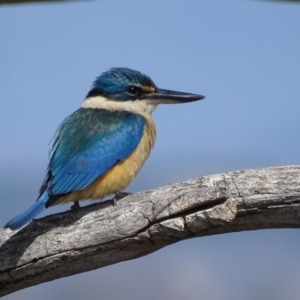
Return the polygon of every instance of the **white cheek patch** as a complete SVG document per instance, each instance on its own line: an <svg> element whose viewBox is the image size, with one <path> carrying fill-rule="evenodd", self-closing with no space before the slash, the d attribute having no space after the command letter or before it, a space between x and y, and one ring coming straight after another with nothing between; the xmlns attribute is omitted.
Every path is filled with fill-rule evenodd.
<svg viewBox="0 0 300 300"><path fill-rule="evenodd" d="M101 96L96 96L94 97L90 97L84 100L83 104L82 102L82 107L85 108L104 109L112 111L128 111L134 113L146 113L150 114L154 111L158 104L152 104L147 102L147 100L124 101L123 102L119 101L113 101Z"/></svg>
<svg viewBox="0 0 300 300"><path fill-rule="evenodd" d="M155 110L158 104L149 104L147 101L147 107L146 112L148 112L150 114Z"/></svg>

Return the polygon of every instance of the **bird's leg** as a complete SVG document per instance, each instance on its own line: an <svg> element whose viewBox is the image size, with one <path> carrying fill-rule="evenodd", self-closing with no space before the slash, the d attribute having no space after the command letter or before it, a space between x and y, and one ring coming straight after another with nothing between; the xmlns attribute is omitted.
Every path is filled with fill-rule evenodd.
<svg viewBox="0 0 300 300"><path fill-rule="evenodd" d="M79 201L74 201L74 203L71 207L71 210L78 210L80 207Z"/></svg>
<svg viewBox="0 0 300 300"><path fill-rule="evenodd" d="M128 195L132 194L130 193L128 193L119 191L115 193L115 197L111 200L113 200L113 204L114 206L117 205L117 200L119 200L127 196Z"/></svg>

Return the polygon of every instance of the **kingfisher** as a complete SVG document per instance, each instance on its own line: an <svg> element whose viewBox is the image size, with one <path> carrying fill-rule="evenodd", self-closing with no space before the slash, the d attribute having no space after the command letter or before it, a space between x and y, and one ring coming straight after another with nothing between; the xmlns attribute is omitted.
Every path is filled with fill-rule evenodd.
<svg viewBox="0 0 300 300"><path fill-rule="evenodd" d="M49 161L44 180L40 189L38 198L30 207L7 223L5 227L14 230L19 229L34 218L48 207L69 202L74 202L73 208L79 208L79 201L89 199L102 199L108 195L115 194L116 201L127 193L121 193L135 177L148 157L153 146L156 134L156 129L151 114L159 104L185 103L204 99L202 95L180 92L158 88L154 83L151 78L138 71L127 68L112 68L97 77L80 108L66 118L59 126L53 139L49 154Z"/></svg>

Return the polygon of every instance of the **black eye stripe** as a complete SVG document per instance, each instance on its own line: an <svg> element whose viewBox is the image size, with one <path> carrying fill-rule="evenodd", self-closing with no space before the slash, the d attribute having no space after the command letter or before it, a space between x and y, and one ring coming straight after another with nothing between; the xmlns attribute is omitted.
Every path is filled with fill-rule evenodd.
<svg viewBox="0 0 300 300"><path fill-rule="evenodd" d="M128 86L126 90L128 94L136 96L134 95L136 95L140 94L142 91L143 90L139 87L134 85L129 85L131 86Z"/></svg>

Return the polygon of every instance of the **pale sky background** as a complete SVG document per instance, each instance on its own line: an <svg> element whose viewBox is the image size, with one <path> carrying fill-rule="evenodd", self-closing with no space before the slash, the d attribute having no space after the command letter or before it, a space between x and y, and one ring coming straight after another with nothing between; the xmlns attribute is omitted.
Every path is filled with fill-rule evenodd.
<svg viewBox="0 0 300 300"><path fill-rule="evenodd" d="M80 106L95 77L111 67L131 67L149 75L159 87L206 95L205 100L185 105L161 106L154 112L158 133L155 147L144 167L127 191L140 191L199 176L248 168L300 164L299 114L300 104L300 5L244 0L162 0L142 1L138 0L118 1L101 0L59 4L36 4L0 6L0 199L1 203L0 218L1 226L35 201L47 164L48 144L61 121ZM96 299L149 300L156 299L221 300L300 300L300 230L293 229L245 232L193 239L172 245L145 257L36 286L7 296L6 300ZM46 214L68 209L68 205L49 209Z"/></svg>

